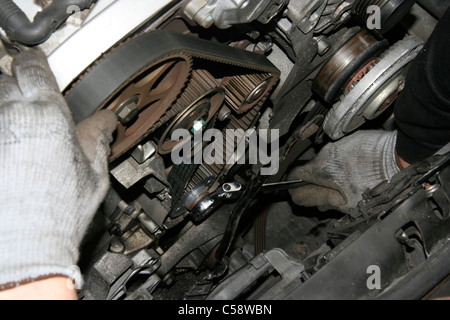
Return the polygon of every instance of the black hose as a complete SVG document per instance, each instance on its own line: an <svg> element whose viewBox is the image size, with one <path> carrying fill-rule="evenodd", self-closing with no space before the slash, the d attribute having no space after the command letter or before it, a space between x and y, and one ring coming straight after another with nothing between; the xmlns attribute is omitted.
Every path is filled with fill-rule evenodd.
<svg viewBox="0 0 450 320"><path fill-rule="evenodd" d="M6 33L9 39L30 46L39 44L47 40L58 27L68 19L73 13L90 8L92 4L95 0L55 0L45 9L37 14L31 23L22 10L11 0L0 0L0 26Z"/></svg>

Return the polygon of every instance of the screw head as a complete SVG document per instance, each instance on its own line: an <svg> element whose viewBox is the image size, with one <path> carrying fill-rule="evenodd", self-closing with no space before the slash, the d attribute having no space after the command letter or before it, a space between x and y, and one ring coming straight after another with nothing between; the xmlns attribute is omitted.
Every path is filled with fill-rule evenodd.
<svg viewBox="0 0 450 320"><path fill-rule="evenodd" d="M209 14L205 16L202 20L200 24L205 28L207 29L208 28L212 26L214 22L214 19L211 14Z"/></svg>
<svg viewBox="0 0 450 320"><path fill-rule="evenodd" d="M139 109L137 104L140 97L136 96L132 96L126 100L122 103L120 105L115 111L116 114L120 122L124 125L126 125L130 123L139 113Z"/></svg>

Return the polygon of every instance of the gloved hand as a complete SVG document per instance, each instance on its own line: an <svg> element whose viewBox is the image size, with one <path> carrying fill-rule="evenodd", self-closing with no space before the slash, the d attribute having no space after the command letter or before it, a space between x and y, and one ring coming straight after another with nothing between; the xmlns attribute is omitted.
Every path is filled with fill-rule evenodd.
<svg viewBox="0 0 450 320"><path fill-rule="evenodd" d="M72 266L77 263L79 255L79 245L90 222L106 194L109 184L108 165L109 147L117 122L116 116L110 111L99 112L79 125L75 128L68 106L59 91L55 78L51 72L44 54L35 50L31 50L17 55L13 63L13 77L4 74L0 76L0 274L0 289L7 289L21 284L54 276L62 276L73 277L79 281L82 275L73 274Z"/></svg>
<svg viewBox="0 0 450 320"><path fill-rule="evenodd" d="M289 174L288 179L292 180L301 179L311 184L289 191L294 202L298 205L309 207L317 207L322 211L333 209L349 214L356 210L358 202L362 199L362 195L367 189L372 188L384 181L389 180L400 170L396 164L395 151L397 132L371 130L357 132L336 142L327 144L312 161L305 165L293 169Z"/></svg>

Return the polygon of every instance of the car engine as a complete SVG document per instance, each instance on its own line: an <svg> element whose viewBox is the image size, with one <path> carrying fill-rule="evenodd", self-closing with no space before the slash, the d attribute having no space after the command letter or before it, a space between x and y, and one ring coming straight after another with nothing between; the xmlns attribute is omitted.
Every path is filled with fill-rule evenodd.
<svg viewBox="0 0 450 320"><path fill-rule="evenodd" d="M392 106L404 87L408 67L421 50L449 3L437 0L133 0L66 0L60 1L0 0L0 24L3 29L0 50L0 67L7 73L14 53L36 46L44 51L76 123L103 109L110 109L118 116L119 124L111 147L110 164L111 187L84 240L79 264L86 284L78 291L81 300L199 300L368 299L420 299L433 297L448 286L450 254L450 153L444 152L404 171L395 179L366 192L362 203L350 214L294 206L287 191L302 181L288 181L286 177L291 167L311 161L324 145L361 129L392 130L395 125ZM21 10L21 21L4 20L8 10Z"/></svg>

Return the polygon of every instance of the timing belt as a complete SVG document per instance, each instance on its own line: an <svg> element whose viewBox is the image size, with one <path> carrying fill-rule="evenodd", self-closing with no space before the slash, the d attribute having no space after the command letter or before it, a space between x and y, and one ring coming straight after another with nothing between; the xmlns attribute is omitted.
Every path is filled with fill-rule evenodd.
<svg viewBox="0 0 450 320"><path fill-rule="evenodd" d="M122 86L130 81L130 75L136 75L149 66L165 57L177 54L181 54L190 57L217 63L227 66L240 68L242 73L270 73L274 75L274 83L278 80L280 72L265 56L244 50L178 33L165 30L158 30L137 35L122 42L105 54L85 71L66 93L66 99L73 113L75 122L79 122L86 118L103 106ZM189 182L196 166L187 166L179 167L176 181L171 192L175 203ZM245 114L238 116L245 118Z"/></svg>
<svg viewBox="0 0 450 320"><path fill-rule="evenodd" d="M81 76L71 89L66 92L66 99L74 115L74 121L78 123L92 114L110 98L116 91L118 87L130 81L129 74L137 74L147 66L165 56L177 53L181 53L192 57L251 70L255 72L266 72L279 75L280 71L264 56L255 53L214 42L166 30L156 30L138 36L114 48L92 67L87 69L87 73Z"/></svg>

